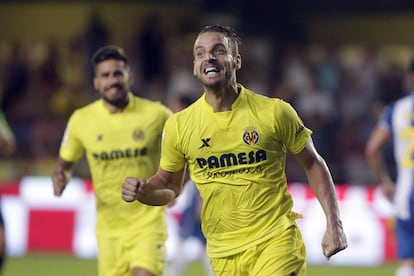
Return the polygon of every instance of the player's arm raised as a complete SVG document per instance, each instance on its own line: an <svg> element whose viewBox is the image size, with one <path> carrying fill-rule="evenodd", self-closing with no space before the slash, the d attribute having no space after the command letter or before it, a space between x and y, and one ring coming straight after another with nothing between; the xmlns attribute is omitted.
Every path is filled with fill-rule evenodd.
<svg viewBox="0 0 414 276"><path fill-rule="evenodd" d="M130 202L137 200L145 204L156 206L166 205L173 201L181 192L185 174L185 169L175 172L170 172L160 169L157 173L148 180L140 179L133 177L127 177L122 186L122 197L126 202Z"/></svg>
<svg viewBox="0 0 414 276"><path fill-rule="evenodd" d="M59 157L56 162L52 173L53 191L55 196L61 196L66 186L70 179L72 173L72 169L74 164L73 162L69 162L64 160Z"/></svg>

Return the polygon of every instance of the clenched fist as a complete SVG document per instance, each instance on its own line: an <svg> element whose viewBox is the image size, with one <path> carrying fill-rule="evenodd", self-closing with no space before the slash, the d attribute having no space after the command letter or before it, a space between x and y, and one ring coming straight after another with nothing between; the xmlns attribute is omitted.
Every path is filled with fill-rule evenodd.
<svg viewBox="0 0 414 276"><path fill-rule="evenodd" d="M53 173L52 175L53 191L55 196L61 196L68 182L71 177L71 173L69 171L61 170L56 169Z"/></svg>
<svg viewBox="0 0 414 276"><path fill-rule="evenodd" d="M142 179L138 179L134 177L126 177L123 184L122 185L122 199L127 202L131 202L136 200L137 198L138 193L142 190L143 186L146 184L146 180Z"/></svg>
<svg viewBox="0 0 414 276"><path fill-rule="evenodd" d="M322 249L323 253L327 259L329 261L330 257L343 250L347 248L348 246L346 237L342 227L342 222L339 222L337 226L328 227L328 228L325 233L322 240Z"/></svg>

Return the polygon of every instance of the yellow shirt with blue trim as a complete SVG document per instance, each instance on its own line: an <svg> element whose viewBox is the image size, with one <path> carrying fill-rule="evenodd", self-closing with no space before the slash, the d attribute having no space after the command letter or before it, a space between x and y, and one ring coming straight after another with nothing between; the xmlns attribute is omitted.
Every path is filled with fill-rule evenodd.
<svg viewBox="0 0 414 276"><path fill-rule="evenodd" d="M212 108L206 101L204 95L188 108L173 115L166 123L164 129L160 167L165 170L175 172L188 165L191 179L195 182L203 200L202 219L202 228L207 240L207 249L210 257L215 258L233 255L273 237L293 224L298 215L292 212L293 202L287 188L287 181L285 175L285 166L287 150L295 154L300 152L305 146L312 132L304 124L290 104L280 99L266 97L250 91L239 84L239 95L233 104L231 111L221 112L214 112Z"/></svg>
<svg viewBox="0 0 414 276"><path fill-rule="evenodd" d="M165 207L155 207L142 204L137 201L130 203L123 202L121 195L121 187L125 177L129 176L146 179L156 173L159 167L162 129L167 118L172 114L170 110L160 103L137 97L129 92L129 103L121 113L110 113L101 99L75 111L69 119L60 148L60 157L66 161L75 162L85 154L89 165L95 194L97 201L97 220L96 233L103 236L116 236L124 233L149 230L154 231L165 231Z"/></svg>

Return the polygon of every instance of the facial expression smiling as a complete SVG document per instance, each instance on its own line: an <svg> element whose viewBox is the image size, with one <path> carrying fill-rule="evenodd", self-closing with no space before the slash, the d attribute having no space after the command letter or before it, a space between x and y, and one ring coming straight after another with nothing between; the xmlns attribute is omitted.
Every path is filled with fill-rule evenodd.
<svg viewBox="0 0 414 276"><path fill-rule="evenodd" d="M241 62L240 54L235 54L233 53L230 40L221 33L215 32L207 32L199 35L194 44L194 64L193 73L206 88L219 88L225 86L230 82L234 80L235 82L235 72L240 68Z"/></svg>
<svg viewBox="0 0 414 276"><path fill-rule="evenodd" d="M130 89L132 82L132 76L128 66L122 61L111 59L99 63L96 67L96 72L94 80L94 86L96 90L98 90L105 103L117 108L121 108L125 107L128 102L128 93Z"/></svg>

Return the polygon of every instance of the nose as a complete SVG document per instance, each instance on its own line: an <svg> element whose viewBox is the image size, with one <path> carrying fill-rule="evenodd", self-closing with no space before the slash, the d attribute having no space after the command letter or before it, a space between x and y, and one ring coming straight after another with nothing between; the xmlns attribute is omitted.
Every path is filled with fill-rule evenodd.
<svg viewBox="0 0 414 276"><path fill-rule="evenodd" d="M214 54L212 53L208 53L207 56L208 60L216 60L216 58Z"/></svg>
<svg viewBox="0 0 414 276"><path fill-rule="evenodd" d="M110 82L113 83L118 83L120 79L121 78L117 75L113 74L112 73L109 77Z"/></svg>
<svg viewBox="0 0 414 276"><path fill-rule="evenodd" d="M121 82L119 78L120 77L115 76L111 76L110 78L109 76L108 83L108 84L110 88L115 87L119 87L119 86Z"/></svg>

